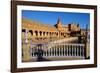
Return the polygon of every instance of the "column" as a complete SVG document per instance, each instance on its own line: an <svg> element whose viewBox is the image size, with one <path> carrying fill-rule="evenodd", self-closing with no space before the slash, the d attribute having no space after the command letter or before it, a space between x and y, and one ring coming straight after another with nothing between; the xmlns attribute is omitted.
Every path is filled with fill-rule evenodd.
<svg viewBox="0 0 100 73"><path fill-rule="evenodd" d="M68 44L68 56L70 56L70 49L69 51L70 48Z"/></svg>
<svg viewBox="0 0 100 73"><path fill-rule="evenodd" d="M53 48L51 48L51 56L53 56Z"/></svg>
<svg viewBox="0 0 100 73"><path fill-rule="evenodd" d="M84 58L84 46L82 46L82 55Z"/></svg>
<svg viewBox="0 0 100 73"><path fill-rule="evenodd" d="M49 53L50 51L50 57L51 55L51 47L50 49Z"/></svg>
<svg viewBox="0 0 100 73"><path fill-rule="evenodd" d="M43 51L43 56L45 56L45 51Z"/></svg>
<svg viewBox="0 0 100 73"><path fill-rule="evenodd" d="M74 47L72 45L72 56L74 56L73 51L74 51Z"/></svg>
<svg viewBox="0 0 100 73"><path fill-rule="evenodd" d="M69 56L71 56L71 46L69 46Z"/></svg>
<svg viewBox="0 0 100 73"><path fill-rule="evenodd" d="M78 53L78 46L76 44L76 49L77 53L76 51L77 55L78 56L79 56Z"/></svg>
<svg viewBox="0 0 100 73"><path fill-rule="evenodd" d="M59 45L57 48L57 56L59 56Z"/></svg>
<svg viewBox="0 0 100 73"><path fill-rule="evenodd" d="M53 56L52 51L53 53L53 49L51 47L51 56Z"/></svg>
<svg viewBox="0 0 100 73"><path fill-rule="evenodd" d="M69 56L68 50L69 51L68 45L66 46L67 50L67 56Z"/></svg>
<svg viewBox="0 0 100 73"><path fill-rule="evenodd" d="M47 50L47 56L49 56L48 49Z"/></svg>
<svg viewBox="0 0 100 73"><path fill-rule="evenodd" d="M63 44L61 49L62 57L64 54L64 49Z"/></svg>
<svg viewBox="0 0 100 73"><path fill-rule="evenodd" d="M66 45L64 46L65 50L65 57L67 54L67 49Z"/></svg>
<svg viewBox="0 0 100 73"><path fill-rule="evenodd" d="M80 57L81 55L81 45L79 46L80 48Z"/></svg>
<svg viewBox="0 0 100 73"><path fill-rule="evenodd" d="M45 49L43 44L42 46L43 54L43 56L47 55L45 53Z"/></svg>
<svg viewBox="0 0 100 73"><path fill-rule="evenodd" d="M62 56L62 45L60 45L60 51L59 49L60 53L60 56Z"/></svg>
<svg viewBox="0 0 100 73"><path fill-rule="evenodd" d="M73 45L73 56L75 56L75 45Z"/></svg>
<svg viewBox="0 0 100 73"><path fill-rule="evenodd" d="M56 47L56 56L58 56L57 52L58 50L57 45Z"/></svg>
<svg viewBox="0 0 100 73"><path fill-rule="evenodd" d="M53 57L53 49L51 47L52 51L51 49L51 54Z"/></svg>
<svg viewBox="0 0 100 73"><path fill-rule="evenodd" d="M53 53L54 52L52 47L52 56L54 56Z"/></svg>
<svg viewBox="0 0 100 73"><path fill-rule="evenodd" d="M81 55L82 57L83 49L82 51L83 47L82 45L81 48Z"/></svg>
<svg viewBox="0 0 100 73"><path fill-rule="evenodd" d="M47 56L47 49L45 52L45 56Z"/></svg>
<svg viewBox="0 0 100 73"><path fill-rule="evenodd" d="M50 49L47 49L47 56L50 56Z"/></svg>
<svg viewBox="0 0 100 73"><path fill-rule="evenodd" d="M59 46L59 57L60 55L60 44Z"/></svg>
<svg viewBox="0 0 100 73"><path fill-rule="evenodd" d="M48 56L50 56L50 49L48 49Z"/></svg>
<svg viewBox="0 0 100 73"><path fill-rule="evenodd" d="M67 56L69 56L69 45L67 45Z"/></svg>
<svg viewBox="0 0 100 73"><path fill-rule="evenodd" d="M50 57L51 55L51 47L50 49Z"/></svg>
<svg viewBox="0 0 100 73"><path fill-rule="evenodd" d="M57 56L59 56L58 52L59 50L59 46L57 46Z"/></svg>
<svg viewBox="0 0 100 73"><path fill-rule="evenodd" d="M40 50L42 50L41 56L43 56L43 51L40 47Z"/></svg>
<svg viewBox="0 0 100 73"><path fill-rule="evenodd" d="M60 56L62 56L62 45L60 45Z"/></svg>
<svg viewBox="0 0 100 73"><path fill-rule="evenodd" d="M54 48L52 46L52 56L54 56Z"/></svg>
<svg viewBox="0 0 100 73"><path fill-rule="evenodd" d="M76 54L76 46L74 46L74 50L75 48L74 52L74 56L78 56Z"/></svg>
<svg viewBox="0 0 100 73"><path fill-rule="evenodd" d="M41 31L42 33L41 32L41 37L43 37L43 31Z"/></svg>
<svg viewBox="0 0 100 73"><path fill-rule="evenodd" d="M69 50L68 44L66 47L67 52L67 56L69 56L68 50Z"/></svg>
<svg viewBox="0 0 100 73"><path fill-rule="evenodd" d="M65 45L63 45L63 56L65 56Z"/></svg>
<svg viewBox="0 0 100 73"><path fill-rule="evenodd" d="M56 46L54 47L55 51L54 53L56 57Z"/></svg>
<svg viewBox="0 0 100 73"><path fill-rule="evenodd" d="M58 44L56 47L56 53L58 57Z"/></svg>
<svg viewBox="0 0 100 73"><path fill-rule="evenodd" d="M34 47L34 54L33 52L35 58L36 55L35 54L36 51Z"/></svg>
<svg viewBox="0 0 100 73"><path fill-rule="evenodd" d="M55 46L54 48L54 56L56 56L55 51L56 53Z"/></svg>
<svg viewBox="0 0 100 73"><path fill-rule="evenodd" d="M34 57L34 51L32 47L31 49L32 57Z"/></svg>
<svg viewBox="0 0 100 73"><path fill-rule="evenodd" d="M67 47L68 46L64 45L65 52L65 56L67 56Z"/></svg>
<svg viewBox="0 0 100 73"><path fill-rule="evenodd" d="M57 50L55 46L55 56L57 56Z"/></svg>
<svg viewBox="0 0 100 73"><path fill-rule="evenodd" d="M46 58L48 55L47 51L49 50L46 50Z"/></svg>

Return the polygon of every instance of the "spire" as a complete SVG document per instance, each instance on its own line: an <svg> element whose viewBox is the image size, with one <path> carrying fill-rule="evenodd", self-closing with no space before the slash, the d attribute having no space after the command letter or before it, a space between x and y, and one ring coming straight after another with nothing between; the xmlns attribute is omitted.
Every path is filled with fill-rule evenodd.
<svg viewBox="0 0 100 73"><path fill-rule="evenodd" d="M57 24L61 24L60 18L58 16L58 19Z"/></svg>
<svg viewBox="0 0 100 73"><path fill-rule="evenodd" d="M62 24L59 17L58 16L58 20L56 26L57 28L61 28L62 26Z"/></svg>

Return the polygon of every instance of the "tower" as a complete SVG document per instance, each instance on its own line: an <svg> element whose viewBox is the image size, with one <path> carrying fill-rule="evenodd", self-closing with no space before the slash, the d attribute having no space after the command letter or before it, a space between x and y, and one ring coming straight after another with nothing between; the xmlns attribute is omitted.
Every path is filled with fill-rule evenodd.
<svg viewBox="0 0 100 73"><path fill-rule="evenodd" d="M60 20L60 19L59 17L56 25L56 26L59 30L60 29L62 28L62 24Z"/></svg>

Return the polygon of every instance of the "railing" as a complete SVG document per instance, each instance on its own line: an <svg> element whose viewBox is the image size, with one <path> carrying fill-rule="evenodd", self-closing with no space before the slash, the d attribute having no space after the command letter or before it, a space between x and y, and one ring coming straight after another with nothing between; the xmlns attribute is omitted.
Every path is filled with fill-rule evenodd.
<svg viewBox="0 0 100 73"><path fill-rule="evenodd" d="M71 43L67 44L59 44L55 43L57 44L50 44L48 47L48 45L44 44L40 45L42 44L38 45L33 45L33 47L31 47L30 54L32 58L40 56L45 57L63 57L61 56L65 57L63 56L70 57L83 57L84 59L84 46L85 48L84 44L71 44L73 43L69 44ZM52 46L50 47L49 48L50 45Z"/></svg>

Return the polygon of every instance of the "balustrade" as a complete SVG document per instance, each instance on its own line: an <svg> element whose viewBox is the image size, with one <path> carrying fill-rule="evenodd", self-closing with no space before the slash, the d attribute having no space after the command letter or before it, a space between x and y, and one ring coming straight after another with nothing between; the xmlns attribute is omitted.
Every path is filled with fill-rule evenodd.
<svg viewBox="0 0 100 73"><path fill-rule="evenodd" d="M52 47L48 48L46 48L46 45L40 45L39 47L39 45L32 48L31 51L31 56L33 57L37 57L39 53L40 56L47 57L52 57L55 56L53 57L57 56L55 57L60 56L58 57L63 56L68 56L72 57L70 56L75 57L73 56L78 57L84 57L84 44L57 44L53 46L53 45L52 43ZM45 49L45 50L44 51L44 49Z"/></svg>

